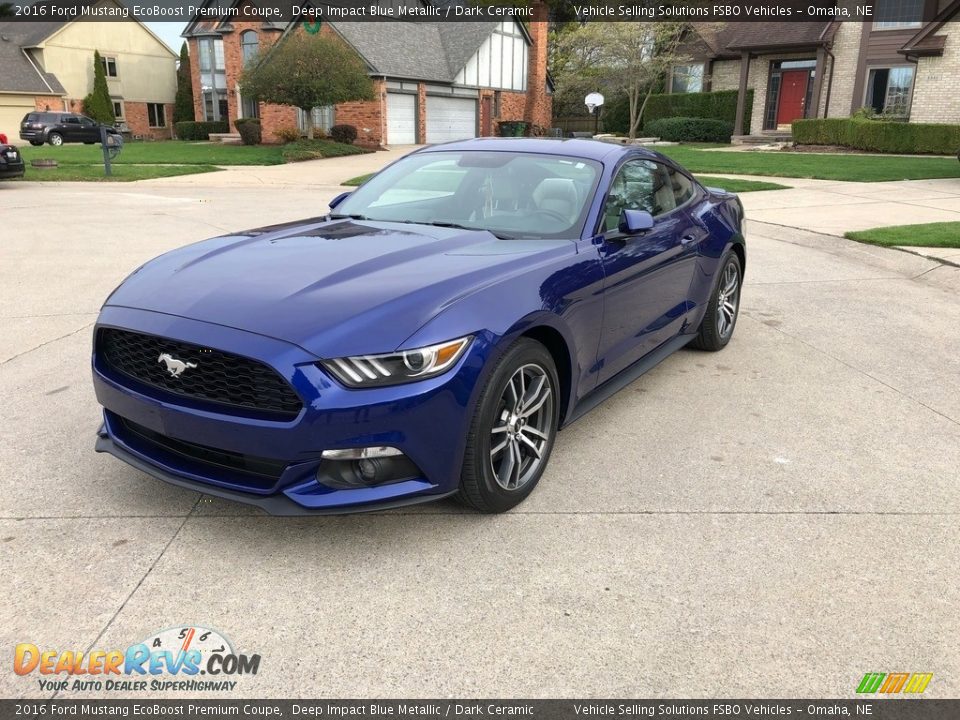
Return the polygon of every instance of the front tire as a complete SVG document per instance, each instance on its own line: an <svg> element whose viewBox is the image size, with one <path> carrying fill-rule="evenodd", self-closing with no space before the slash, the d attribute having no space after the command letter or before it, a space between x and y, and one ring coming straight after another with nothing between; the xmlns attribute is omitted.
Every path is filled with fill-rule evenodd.
<svg viewBox="0 0 960 720"><path fill-rule="evenodd" d="M719 351L727 345L733 334L738 316L743 276L741 263L736 253L731 249L726 252L718 266L718 279L710 298L697 335L691 345L692 347L709 351Z"/></svg>
<svg viewBox="0 0 960 720"><path fill-rule="evenodd" d="M521 338L509 348L497 364L479 398L467 439L458 500L484 513L497 513L507 511L521 502L533 491L544 471L553 447L559 422L560 399L558 378L553 358L542 344L527 338Z"/></svg>
<svg viewBox="0 0 960 720"><path fill-rule="evenodd" d="M64 143L63 138L59 133L50 133L48 140L49 144L56 147L60 146Z"/></svg>

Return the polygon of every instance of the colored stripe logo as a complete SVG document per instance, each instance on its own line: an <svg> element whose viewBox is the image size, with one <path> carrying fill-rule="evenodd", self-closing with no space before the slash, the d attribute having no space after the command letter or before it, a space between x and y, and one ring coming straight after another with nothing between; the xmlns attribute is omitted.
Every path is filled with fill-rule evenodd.
<svg viewBox="0 0 960 720"><path fill-rule="evenodd" d="M855 692L861 694L872 694L876 693L891 694L903 693L908 694L918 694L923 693L932 679L934 673L865 673Z"/></svg>

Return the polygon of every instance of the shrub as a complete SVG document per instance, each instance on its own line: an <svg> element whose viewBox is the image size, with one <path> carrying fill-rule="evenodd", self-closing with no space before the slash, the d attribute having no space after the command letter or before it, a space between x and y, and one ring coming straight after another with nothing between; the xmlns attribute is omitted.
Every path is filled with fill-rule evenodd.
<svg viewBox="0 0 960 720"><path fill-rule="evenodd" d="M331 142L327 140L316 140L303 139L287 144L282 148L282 156L285 162L295 162L330 157L334 157L369 153L373 151L349 144Z"/></svg>
<svg viewBox="0 0 960 720"><path fill-rule="evenodd" d="M646 129L649 123L658 119L683 117L721 120L735 126L738 90L712 92L656 94L650 96L643 114L644 134L656 135ZM744 110L744 134L750 134L750 121L753 104L753 90L748 90Z"/></svg>
<svg viewBox="0 0 960 720"><path fill-rule="evenodd" d="M354 126L346 124L339 124L333 126L330 131L330 136L335 142L347 144L353 144L357 137L357 131Z"/></svg>
<svg viewBox="0 0 960 720"><path fill-rule="evenodd" d="M722 120L687 117L662 118L649 122L644 127L644 133L653 136L670 141L730 143L733 130L732 123Z"/></svg>
<svg viewBox="0 0 960 720"><path fill-rule="evenodd" d="M867 151L877 152L915 154L954 154L960 146L960 125L911 123L854 118L800 119L792 124L793 140L797 144L834 145Z"/></svg>
<svg viewBox="0 0 960 720"><path fill-rule="evenodd" d="M187 121L174 123L175 132L178 139L191 141L200 140L209 140L209 135L219 133L227 133L229 129L227 121L211 121L207 122Z"/></svg>
<svg viewBox="0 0 960 720"><path fill-rule="evenodd" d="M529 122L519 120L507 120L498 122L498 135L501 137L522 137L527 134Z"/></svg>
<svg viewBox="0 0 960 720"><path fill-rule="evenodd" d="M244 145L259 145L262 141L262 132L260 120L256 118L240 118L235 121L235 125L241 137L241 140Z"/></svg>
<svg viewBox="0 0 960 720"><path fill-rule="evenodd" d="M282 127L274 131L275 137L283 143L289 143L298 141L301 136L300 130L295 127Z"/></svg>

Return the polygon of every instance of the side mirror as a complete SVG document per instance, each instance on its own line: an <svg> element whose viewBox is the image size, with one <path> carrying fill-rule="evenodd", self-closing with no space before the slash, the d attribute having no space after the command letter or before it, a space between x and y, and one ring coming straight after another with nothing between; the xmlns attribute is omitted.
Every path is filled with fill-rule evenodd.
<svg viewBox="0 0 960 720"><path fill-rule="evenodd" d="M331 210L336 208L342 201L348 197L351 193L349 190L348 192L344 192L338 195L330 201L328 205Z"/></svg>
<svg viewBox="0 0 960 720"><path fill-rule="evenodd" d="M626 235L636 235L651 230L654 226L654 219L648 211L629 209L623 209L620 215L618 228L620 232Z"/></svg>

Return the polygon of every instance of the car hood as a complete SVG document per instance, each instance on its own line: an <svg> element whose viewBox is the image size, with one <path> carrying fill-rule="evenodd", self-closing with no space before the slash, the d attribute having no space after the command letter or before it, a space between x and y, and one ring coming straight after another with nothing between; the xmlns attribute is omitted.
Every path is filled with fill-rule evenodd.
<svg viewBox="0 0 960 720"><path fill-rule="evenodd" d="M358 221L306 221L212 239L169 252L137 269L107 300L107 305L144 309L241 329L294 343L322 358L393 351L432 318L463 297L501 278L576 251L576 244L568 240L498 240L489 232L397 223ZM483 328L481 317L476 328L463 328L464 334Z"/></svg>

